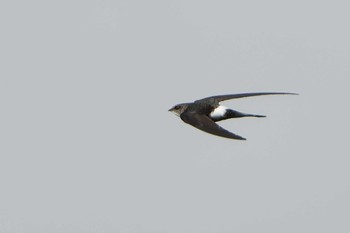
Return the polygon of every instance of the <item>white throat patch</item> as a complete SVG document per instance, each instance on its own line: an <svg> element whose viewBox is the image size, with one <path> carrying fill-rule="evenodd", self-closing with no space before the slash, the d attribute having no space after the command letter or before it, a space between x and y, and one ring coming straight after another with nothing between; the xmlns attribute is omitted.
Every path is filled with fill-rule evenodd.
<svg viewBox="0 0 350 233"><path fill-rule="evenodd" d="M210 113L210 117L215 118L220 118L224 116L226 112L226 111L228 108L224 106L218 106L218 107L214 109L215 110Z"/></svg>
<svg viewBox="0 0 350 233"><path fill-rule="evenodd" d="M179 117L180 115L178 112L172 111L172 113Z"/></svg>

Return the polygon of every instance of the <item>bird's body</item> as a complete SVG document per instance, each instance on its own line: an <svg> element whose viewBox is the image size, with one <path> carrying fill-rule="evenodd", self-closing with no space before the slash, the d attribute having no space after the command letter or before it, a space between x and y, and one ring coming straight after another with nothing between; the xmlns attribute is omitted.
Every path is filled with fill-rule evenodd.
<svg viewBox="0 0 350 233"><path fill-rule="evenodd" d="M214 96L209 97L198 100L192 103L185 103L176 105L168 110L174 113L181 118L184 122L189 124L203 131L219 136L228 138L241 140L245 140L245 138L230 132L216 124L215 122L232 118L251 117L266 117L261 115L247 114L239 112L221 105L219 103L226 100L253 96L270 95L295 94L294 93L274 92L261 92L259 93L247 93L226 95Z"/></svg>

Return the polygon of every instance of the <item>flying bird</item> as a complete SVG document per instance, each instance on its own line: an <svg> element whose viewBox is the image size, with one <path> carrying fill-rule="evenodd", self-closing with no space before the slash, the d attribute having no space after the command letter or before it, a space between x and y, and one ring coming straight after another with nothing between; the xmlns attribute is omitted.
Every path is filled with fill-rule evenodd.
<svg viewBox="0 0 350 233"><path fill-rule="evenodd" d="M178 104L168 110L181 118L184 122L193 126L201 130L211 134L227 138L241 140L246 140L246 139L227 130L218 125L216 122L232 118L253 117L266 117L262 115L248 114L237 111L224 106L219 104L222 101L246 97L268 95L296 95L295 93L275 92L260 92L256 93L249 93L233 94L213 96L197 100L191 103L184 103Z"/></svg>

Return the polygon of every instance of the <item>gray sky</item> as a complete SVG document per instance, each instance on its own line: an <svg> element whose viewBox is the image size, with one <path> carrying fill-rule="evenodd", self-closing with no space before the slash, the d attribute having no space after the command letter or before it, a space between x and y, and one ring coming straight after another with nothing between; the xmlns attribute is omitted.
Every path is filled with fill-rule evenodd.
<svg viewBox="0 0 350 233"><path fill-rule="evenodd" d="M1 43L0 96L1 115L0 120L0 232L13 233L84 233L88 232L109 233L194 233L266 232L271 233L350 232L349 129L350 23L349 4L345 1L196 1L192 0L168 1L133 1L97 0L96 1L1 1L0 6ZM242 142L211 136L183 123L167 110L175 104L194 100L212 95L257 91L281 91L298 92L300 96L280 96L258 97L225 102L226 106L245 112L268 115L267 119L245 119L229 120L220 124L226 128L249 139Z"/></svg>

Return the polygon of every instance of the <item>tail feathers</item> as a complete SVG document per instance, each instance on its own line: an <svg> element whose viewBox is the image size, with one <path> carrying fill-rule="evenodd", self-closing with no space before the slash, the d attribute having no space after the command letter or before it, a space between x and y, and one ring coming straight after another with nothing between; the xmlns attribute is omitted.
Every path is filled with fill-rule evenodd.
<svg viewBox="0 0 350 233"><path fill-rule="evenodd" d="M267 117L265 115L261 115L251 114L245 114L245 117L256 117L260 118Z"/></svg>
<svg viewBox="0 0 350 233"><path fill-rule="evenodd" d="M257 117L261 118L262 117L267 117L263 115L251 114L249 114L236 111L237 110L228 109L225 115L225 116L229 118L233 118L250 117Z"/></svg>
<svg viewBox="0 0 350 233"><path fill-rule="evenodd" d="M215 122L232 118L236 118L251 117L256 117L258 118L267 117L263 115L252 114L248 114L236 111L237 110L227 109L225 113L222 115L217 115L211 116L211 119L215 121Z"/></svg>

